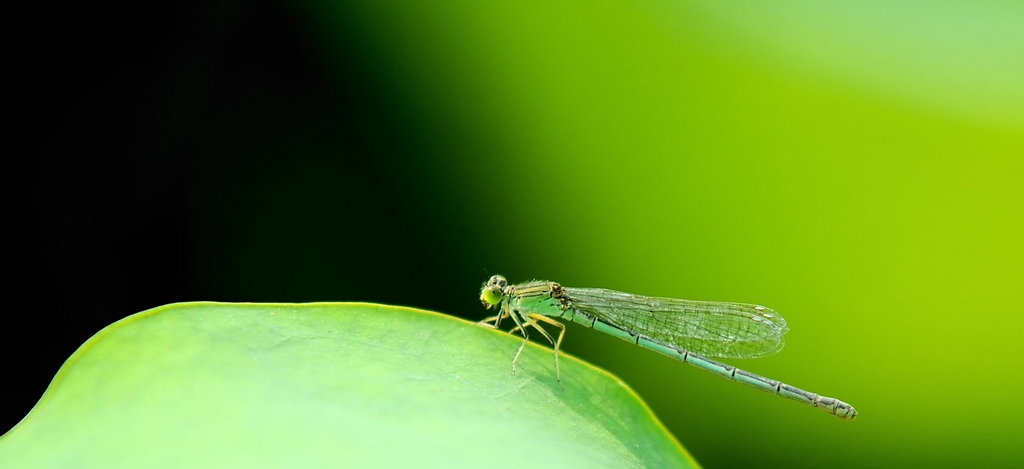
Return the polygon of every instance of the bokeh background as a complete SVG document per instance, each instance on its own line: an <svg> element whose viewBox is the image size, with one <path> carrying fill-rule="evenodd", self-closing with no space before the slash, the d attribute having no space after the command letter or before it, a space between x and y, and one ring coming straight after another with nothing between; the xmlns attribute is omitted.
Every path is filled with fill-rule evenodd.
<svg viewBox="0 0 1024 469"><path fill-rule="evenodd" d="M18 117L31 128L10 138L25 143L26 168L7 175L24 186L9 268L15 274L3 343L5 394L0 432L6 431L30 410L62 363L82 342L106 325L141 310L177 301L371 301L425 308L472 319L485 317L477 299L480 284L497 272L517 282L536 278L662 296L761 303L782 311L792 327L783 353L734 365L854 404L862 415L852 423L727 381L591 330L570 326L564 349L613 372L632 386L705 467L786 466L790 467L1023 466L1024 393L1024 4L1004 1L718 2L700 0L421 2L335 1L255 2L215 0L152 5L81 4L46 7L25 17L38 33L17 47L25 56L12 73L26 80L14 93L30 104Z"/></svg>

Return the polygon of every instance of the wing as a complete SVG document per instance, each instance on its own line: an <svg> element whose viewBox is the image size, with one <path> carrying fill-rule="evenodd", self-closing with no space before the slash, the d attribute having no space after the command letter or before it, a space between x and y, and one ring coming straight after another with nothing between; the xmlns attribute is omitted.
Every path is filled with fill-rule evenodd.
<svg viewBox="0 0 1024 469"><path fill-rule="evenodd" d="M629 331L636 332L668 345L710 357L727 358L754 358L777 353L784 345L784 335L788 330L785 320L772 309L758 305L726 302L696 301L667 298L650 297L603 289L565 287L572 308Z"/></svg>

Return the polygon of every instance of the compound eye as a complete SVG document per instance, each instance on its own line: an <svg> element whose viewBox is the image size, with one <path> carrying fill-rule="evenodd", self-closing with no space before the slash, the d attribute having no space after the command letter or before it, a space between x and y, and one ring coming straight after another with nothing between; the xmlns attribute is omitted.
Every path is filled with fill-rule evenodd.
<svg viewBox="0 0 1024 469"><path fill-rule="evenodd" d="M499 286L495 285L489 285L484 288L481 294L481 300L487 304L493 306L498 305L501 301L503 295L502 290Z"/></svg>
<svg viewBox="0 0 1024 469"><path fill-rule="evenodd" d="M488 280L487 286L492 286L496 285L502 289L503 291L507 284L506 279L500 275L494 275Z"/></svg>

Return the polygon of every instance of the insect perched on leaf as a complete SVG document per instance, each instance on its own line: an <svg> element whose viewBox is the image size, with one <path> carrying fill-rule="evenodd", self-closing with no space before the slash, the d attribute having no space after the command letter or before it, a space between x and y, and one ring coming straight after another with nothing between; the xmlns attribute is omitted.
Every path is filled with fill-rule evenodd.
<svg viewBox="0 0 1024 469"><path fill-rule="evenodd" d="M520 332L524 339L512 361L513 374L516 363L528 340L528 328L535 327L554 347L556 376L560 383L559 348L565 333L565 326L552 317L573 321L680 360L726 378L774 394L813 406L850 421L857 416L857 411L848 403L813 393L706 358L755 358L773 354L781 350L788 327L785 320L772 309L758 305L727 302L699 301L644 296L604 289L564 287L555 282L535 281L510 286L504 277L495 274L482 289L480 300L487 309L498 308L497 314L480 322L496 329L504 318L511 318L517 326L509 333ZM559 328L557 339L541 327L540 322Z"/></svg>

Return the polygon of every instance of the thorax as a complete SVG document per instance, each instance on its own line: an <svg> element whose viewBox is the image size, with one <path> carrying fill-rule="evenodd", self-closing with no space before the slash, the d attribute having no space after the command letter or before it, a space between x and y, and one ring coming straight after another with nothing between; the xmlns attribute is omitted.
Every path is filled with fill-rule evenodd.
<svg viewBox="0 0 1024 469"><path fill-rule="evenodd" d="M523 314L537 314L545 316L557 317L562 315L568 305L563 289L558 283L552 282L536 281L512 286L507 294L509 295L509 307Z"/></svg>

